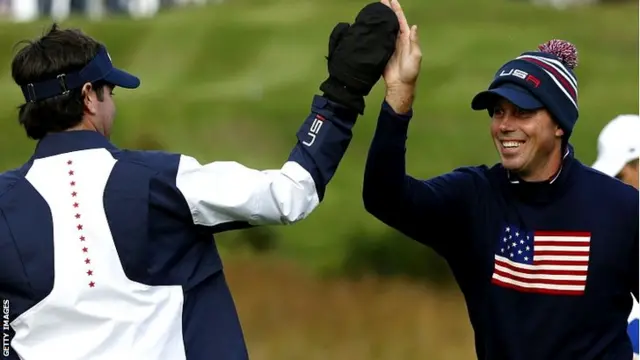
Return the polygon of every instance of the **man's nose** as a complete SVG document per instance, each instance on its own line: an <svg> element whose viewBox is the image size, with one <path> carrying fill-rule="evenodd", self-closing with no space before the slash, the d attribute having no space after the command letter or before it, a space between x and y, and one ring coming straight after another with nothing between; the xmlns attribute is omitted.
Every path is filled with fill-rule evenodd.
<svg viewBox="0 0 640 360"><path fill-rule="evenodd" d="M501 120L500 119L499 128L501 132L507 132L514 131L514 120L512 115L508 113L505 113Z"/></svg>

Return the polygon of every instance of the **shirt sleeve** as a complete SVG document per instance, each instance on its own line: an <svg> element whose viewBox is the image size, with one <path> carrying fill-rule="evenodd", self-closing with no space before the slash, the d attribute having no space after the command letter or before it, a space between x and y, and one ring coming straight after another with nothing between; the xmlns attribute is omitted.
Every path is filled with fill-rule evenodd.
<svg viewBox="0 0 640 360"><path fill-rule="evenodd" d="M456 236L464 236L469 224L473 195L476 190L474 168L463 168L426 180L420 180L406 174L405 156L408 125L413 114L399 115L384 101L378 120L377 126L367 158L363 183L363 200L366 210L380 221L414 239L429 246L446 257L447 253L456 242ZM425 163L428 163L430 154L425 154Z"/></svg>
<svg viewBox="0 0 640 360"><path fill-rule="evenodd" d="M296 134L296 142L288 158L281 168L261 170L251 168L234 161L219 161L203 164L192 157L181 154L175 184L184 197L189 208L194 224L210 227L216 227L239 222L250 226L272 224L291 224L306 218L319 204L324 197L325 189L335 172L352 138L352 129L358 114L320 96L315 96L312 103L311 110Z"/></svg>

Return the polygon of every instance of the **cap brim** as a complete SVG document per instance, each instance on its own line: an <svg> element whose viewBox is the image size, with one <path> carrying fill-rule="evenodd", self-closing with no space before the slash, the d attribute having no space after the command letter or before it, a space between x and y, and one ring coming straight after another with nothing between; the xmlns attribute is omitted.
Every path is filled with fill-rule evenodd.
<svg viewBox="0 0 640 360"><path fill-rule="evenodd" d="M114 85L122 88L133 89L139 87L140 83L139 78L125 71L115 68L113 68L107 75L104 80Z"/></svg>
<svg viewBox="0 0 640 360"><path fill-rule="evenodd" d="M607 175L614 177L619 174L624 167L627 161L621 160L623 161L613 159L603 158L599 158L593 163L592 168L601 172Z"/></svg>
<svg viewBox="0 0 640 360"><path fill-rule="evenodd" d="M494 106L498 99L504 98L518 107L527 110L536 110L545 106L526 90L508 86L502 86L497 88L478 93L473 99L471 104L472 110L483 110L488 109Z"/></svg>

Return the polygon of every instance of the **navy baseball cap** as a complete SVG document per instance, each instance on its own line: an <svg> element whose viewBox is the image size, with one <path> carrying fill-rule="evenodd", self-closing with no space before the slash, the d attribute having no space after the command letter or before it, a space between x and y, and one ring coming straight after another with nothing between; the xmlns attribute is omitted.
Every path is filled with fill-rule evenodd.
<svg viewBox="0 0 640 360"><path fill-rule="evenodd" d="M123 70L114 67L112 63L111 58L106 48L101 46L97 54L85 67L78 71L64 74L60 74L53 78L40 82L21 85L22 92L26 102L34 102L45 99L68 93L70 90L81 88L85 83L89 82L104 81L118 87L133 89L137 88L140 84L139 78Z"/></svg>

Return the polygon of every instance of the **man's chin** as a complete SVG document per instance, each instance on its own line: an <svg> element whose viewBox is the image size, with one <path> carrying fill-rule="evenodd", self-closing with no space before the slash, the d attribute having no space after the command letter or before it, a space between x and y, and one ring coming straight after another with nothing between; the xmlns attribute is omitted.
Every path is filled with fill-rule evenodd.
<svg viewBox="0 0 640 360"><path fill-rule="evenodd" d="M522 169L522 164L514 159L506 159L502 158L501 160L501 164L506 170L517 173Z"/></svg>

